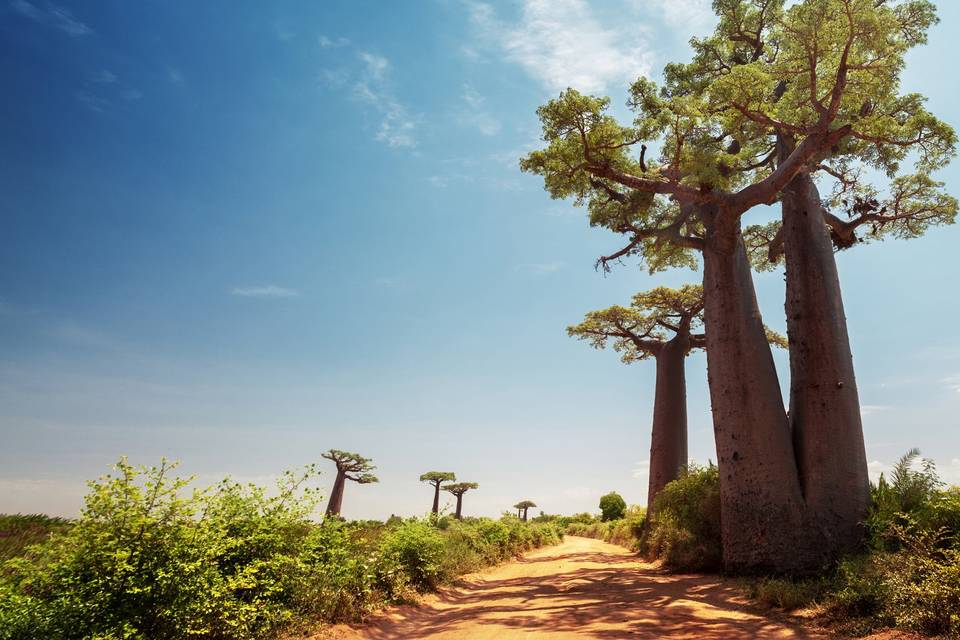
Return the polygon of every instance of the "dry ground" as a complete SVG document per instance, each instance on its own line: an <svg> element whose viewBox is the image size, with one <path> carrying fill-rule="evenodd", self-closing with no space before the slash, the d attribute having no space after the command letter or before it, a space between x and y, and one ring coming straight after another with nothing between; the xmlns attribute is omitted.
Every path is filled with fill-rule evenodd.
<svg viewBox="0 0 960 640"><path fill-rule="evenodd" d="M366 625L336 627L322 637L340 640L382 640L398 638L432 640L509 640L519 638L590 638L600 640L680 638L694 640L720 640L789 638L819 640L831 637L798 625L786 619L777 619L751 606L736 587L713 576L667 574L620 547L592 539L567 537L563 544L531 552L520 560L466 577L455 586L428 597L418 605L393 608L376 616Z"/></svg>

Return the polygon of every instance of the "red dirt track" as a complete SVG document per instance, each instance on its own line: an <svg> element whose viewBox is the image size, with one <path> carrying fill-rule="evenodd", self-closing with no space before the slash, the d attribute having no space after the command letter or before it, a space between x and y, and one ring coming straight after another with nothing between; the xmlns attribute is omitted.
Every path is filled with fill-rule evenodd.
<svg viewBox="0 0 960 640"><path fill-rule="evenodd" d="M521 638L580 638L602 640L680 638L694 640L719 640L788 638L818 640L831 637L787 622L775 620L752 608L736 588L712 576L666 574L620 547L591 539L568 537L562 544L531 552L522 559L473 575L414 606L397 607L372 618L367 625L334 628L327 637L342 640L422 639L427 640L506 640Z"/></svg>

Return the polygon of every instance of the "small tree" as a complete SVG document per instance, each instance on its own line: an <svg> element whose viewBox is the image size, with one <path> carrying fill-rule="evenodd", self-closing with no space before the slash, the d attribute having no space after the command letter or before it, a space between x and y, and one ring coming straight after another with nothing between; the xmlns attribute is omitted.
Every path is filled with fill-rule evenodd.
<svg viewBox="0 0 960 640"><path fill-rule="evenodd" d="M462 496L469 490L478 488L478 483L472 482L460 482L452 484L445 485L441 488L457 497L455 516L458 519L462 519Z"/></svg>
<svg viewBox="0 0 960 640"><path fill-rule="evenodd" d="M439 499L441 484L445 482L452 482L456 480L455 472L430 471L421 475L419 479L422 482L429 482L434 489L434 495L432 507L432 513L439 514Z"/></svg>
<svg viewBox="0 0 960 640"><path fill-rule="evenodd" d="M518 510L518 518L525 522L527 521L528 513L528 509L531 507L538 507L535 503L529 500L522 500L513 506Z"/></svg>
<svg viewBox="0 0 960 640"><path fill-rule="evenodd" d="M599 505L602 514L601 521L609 521L621 519L624 517L627 505L624 499L617 492L611 492L601 497Z"/></svg>
<svg viewBox="0 0 960 640"><path fill-rule="evenodd" d="M327 452L323 453L322 457L332 461L336 464L337 474L326 511L326 516L339 516L341 511L345 481L350 480L362 484L379 482L378 478L369 472L375 469L371 459L365 458L358 454L332 449Z"/></svg>

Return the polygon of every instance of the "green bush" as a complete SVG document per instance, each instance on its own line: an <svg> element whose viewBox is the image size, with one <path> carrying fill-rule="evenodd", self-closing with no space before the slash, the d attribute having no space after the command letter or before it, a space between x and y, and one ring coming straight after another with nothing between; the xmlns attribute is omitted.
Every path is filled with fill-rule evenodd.
<svg viewBox="0 0 960 640"><path fill-rule="evenodd" d="M717 467L712 464L706 467L692 465L683 471L679 478L669 483L657 494L652 507L648 526L641 541L641 548L649 557L661 559L667 567L678 570L719 570L722 561L720 531L720 509L719 476Z"/></svg>
<svg viewBox="0 0 960 640"><path fill-rule="evenodd" d="M623 518L627 507L625 500L617 492L611 492L602 496L599 503L599 507L601 511L601 519L604 521L611 521Z"/></svg>
<svg viewBox="0 0 960 640"><path fill-rule="evenodd" d="M404 599L412 590L432 589L445 580L510 557L526 549L559 541L555 525L473 519L464 522L439 519L346 522L332 518L318 525L309 519L320 496L308 485L316 477L312 466L300 474L284 473L275 491L226 481L203 491L187 492L189 480L169 477L173 465L137 469L122 459L115 473L92 483L81 517L69 526L37 538L43 541L0 565L0 640L171 640L189 637L201 640L264 640L311 627L318 621L357 621L377 606Z"/></svg>

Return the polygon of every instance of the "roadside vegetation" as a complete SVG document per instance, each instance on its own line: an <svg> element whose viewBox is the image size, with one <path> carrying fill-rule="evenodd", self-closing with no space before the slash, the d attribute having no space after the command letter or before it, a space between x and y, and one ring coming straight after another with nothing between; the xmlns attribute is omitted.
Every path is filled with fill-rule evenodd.
<svg viewBox="0 0 960 640"><path fill-rule="evenodd" d="M310 519L321 499L314 485L318 473L313 467L283 474L273 489L226 480L210 488L192 489L190 479L174 477L175 464L138 468L121 459L114 473L91 483L81 516L71 523L39 516L3 516L0 520L4 557L0 569L0 640L94 639L99 640L170 640L183 637L224 640L266 639L313 628L322 622L357 621L382 605L405 601L419 592L429 591L462 574L512 558L529 549L559 542L562 534L554 524L521 522L517 519L457 518L441 515L386 521L346 521L333 516L318 524Z"/></svg>
<svg viewBox="0 0 960 640"><path fill-rule="evenodd" d="M810 609L818 622L840 632L856 636L889 627L933 636L960 637L960 487L946 487L938 476L933 461L921 459L919 451L911 450L871 488L872 505L864 526L867 540L858 552L843 557L828 570L810 577L754 576L741 578L741 585L748 595L763 604L785 610ZM689 466L677 480L666 485L657 496L649 516L641 507L630 506L622 519L604 520L602 515L584 513L573 516L546 516L536 519L561 525L567 534L600 539L632 549L674 571L722 572L719 477L717 466Z"/></svg>

